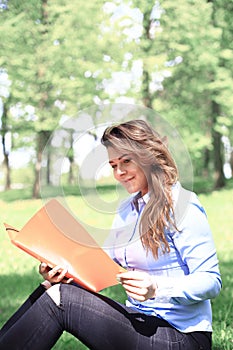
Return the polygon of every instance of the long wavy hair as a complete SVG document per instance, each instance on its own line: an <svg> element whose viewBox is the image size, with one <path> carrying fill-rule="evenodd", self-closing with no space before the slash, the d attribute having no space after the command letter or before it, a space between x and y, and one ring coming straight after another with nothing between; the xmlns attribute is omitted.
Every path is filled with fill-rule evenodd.
<svg viewBox="0 0 233 350"><path fill-rule="evenodd" d="M144 171L147 177L150 198L143 211L141 216L139 230L142 244L146 251L151 251L154 257L158 259L158 250L161 249L162 253L169 252L170 250L165 234L166 227L175 227L173 202L171 189L173 184L177 182L178 178L178 171L174 160L166 144L165 139L160 136L148 123L143 120L131 120L117 125L108 127L104 132L101 141L106 148L111 147L121 151L133 154L135 160Z"/></svg>

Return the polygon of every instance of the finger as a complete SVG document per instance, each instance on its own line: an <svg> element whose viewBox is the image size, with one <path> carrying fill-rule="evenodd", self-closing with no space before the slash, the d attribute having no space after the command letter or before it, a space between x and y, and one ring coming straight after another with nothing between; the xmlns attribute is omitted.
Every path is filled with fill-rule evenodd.
<svg viewBox="0 0 233 350"><path fill-rule="evenodd" d="M150 284L149 285L148 281L144 280L139 280L125 279L121 279L121 284L126 286L130 286L138 288L148 287Z"/></svg>
<svg viewBox="0 0 233 350"><path fill-rule="evenodd" d="M64 277L66 273L68 271L60 266L55 266L54 268L49 271L47 275L48 275L49 279L50 278L56 277L55 276L60 278L64 278Z"/></svg>
<svg viewBox="0 0 233 350"><path fill-rule="evenodd" d="M126 279L131 280L144 280L147 276L147 274L143 272L135 271L128 271L123 273L117 274L117 278L121 279L121 280L123 279L128 280Z"/></svg>
<svg viewBox="0 0 233 350"><path fill-rule="evenodd" d="M46 278L49 282L53 284L54 283L60 283L60 282L64 283L63 281L67 280L65 279L63 274L58 274L60 275L51 276L53 277L48 277Z"/></svg>
<svg viewBox="0 0 233 350"><path fill-rule="evenodd" d="M127 292L126 290L127 295L132 298L141 302L143 302L147 299L146 296L137 294L131 292Z"/></svg>
<svg viewBox="0 0 233 350"><path fill-rule="evenodd" d="M121 278L120 282L126 289L127 285L128 287L145 288L148 290L152 286L152 282L151 279L147 278L143 280L139 279L141 280L131 279L127 279Z"/></svg>
<svg viewBox="0 0 233 350"><path fill-rule="evenodd" d="M39 273L44 273L48 267L48 265L46 263L42 262L39 266Z"/></svg>
<svg viewBox="0 0 233 350"><path fill-rule="evenodd" d="M60 282L61 279L63 279L66 272L59 266L57 266L52 269L51 268L47 266L43 272L41 274L45 280L47 280L51 283L55 283Z"/></svg>
<svg viewBox="0 0 233 350"><path fill-rule="evenodd" d="M122 285L125 289L127 293L132 293L136 295L144 296L147 295L148 291L148 289L144 287L145 288L141 287L140 287L122 284Z"/></svg>

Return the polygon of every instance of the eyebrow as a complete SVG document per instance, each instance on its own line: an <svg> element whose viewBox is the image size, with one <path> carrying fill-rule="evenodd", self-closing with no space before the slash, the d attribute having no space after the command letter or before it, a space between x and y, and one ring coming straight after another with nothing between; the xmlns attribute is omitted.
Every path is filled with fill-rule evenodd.
<svg viewBox="0 0 233 350"><path fill-rule="evenodd" d="M121 155L121 156L117 158L117 160L121 160L123 157L128 156L128 154L125 154ZM114 163L114 160L110 160L109 163L110 164Z"/></svg>

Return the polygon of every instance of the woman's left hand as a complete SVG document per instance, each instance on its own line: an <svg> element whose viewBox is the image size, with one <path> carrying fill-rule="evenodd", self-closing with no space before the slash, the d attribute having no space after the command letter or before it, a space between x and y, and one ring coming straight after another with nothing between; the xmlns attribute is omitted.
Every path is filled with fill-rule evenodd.
<svg viewBox="0 0 233 350"><path fill-rule="evenodd" d="M146 299L154 298L156 295L157 286L156 282L148 273L137 271L128 271L117 275L117 278L124 288L127 294L128 295L133 298L137 300L142 302L148 300Z"/></svg>

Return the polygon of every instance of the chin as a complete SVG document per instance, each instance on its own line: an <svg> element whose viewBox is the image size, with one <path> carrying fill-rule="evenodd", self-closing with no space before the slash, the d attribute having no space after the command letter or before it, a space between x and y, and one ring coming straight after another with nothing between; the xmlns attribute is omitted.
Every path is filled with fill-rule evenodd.
<svg viewBox="0 0 233 350"><path fill-rule="evenodd" d="M138 193L140 190L136 188L129 188L131 189L127 189L127 192L130 194Z"/></svg>

